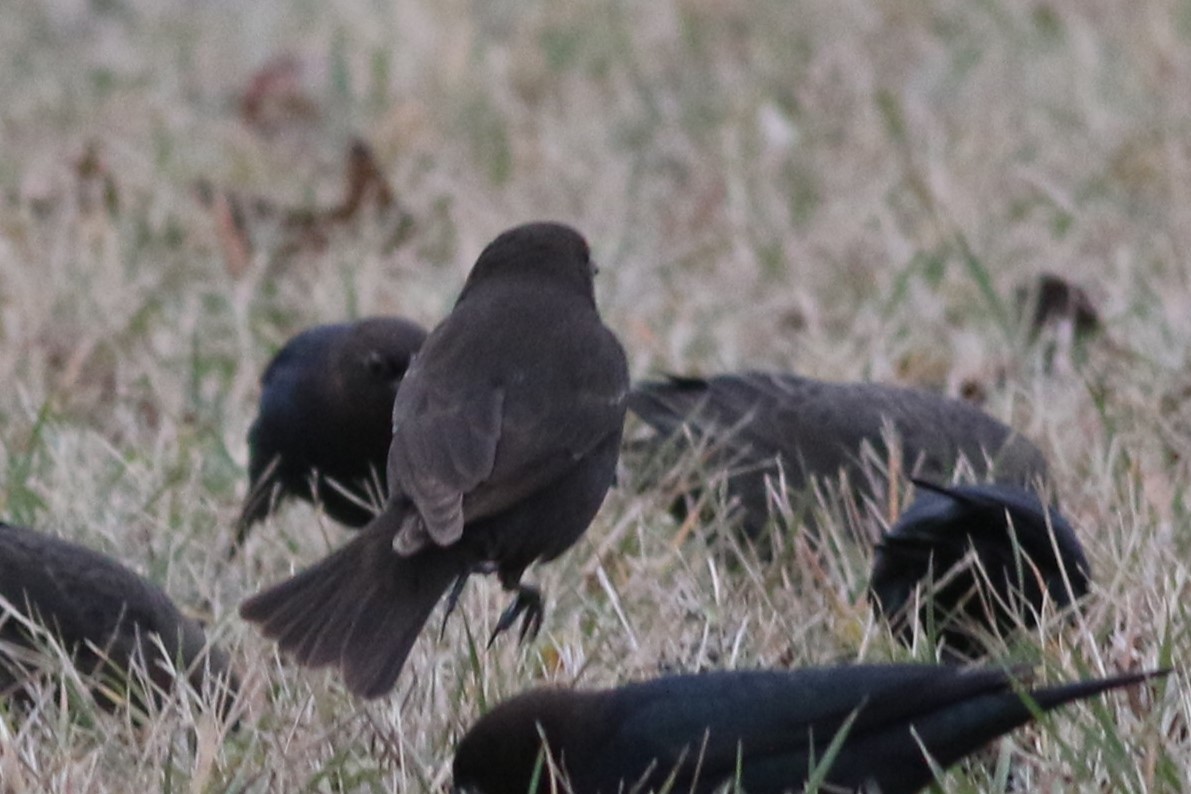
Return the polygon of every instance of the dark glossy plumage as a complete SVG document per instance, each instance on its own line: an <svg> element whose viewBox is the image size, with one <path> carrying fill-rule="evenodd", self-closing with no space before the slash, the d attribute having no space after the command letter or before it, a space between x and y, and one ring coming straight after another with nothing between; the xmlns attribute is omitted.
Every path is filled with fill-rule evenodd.
<svg viewBox="0 0 1191 794"><path fill-rule="evenodd" d="M478 721L459 742L453 766L455 790L475 794L528 794L544 735L555 763L567 776L573 794L612 794L618 791L657 791L673 775L670 791L704 793L737 779L748 794L800 791L840 731L847 732L824 780L824 790L865 790L890 794L917 792L935 779L920 747L924 745L942 769L1033 718L1033 712L1016 690L1010 674L1000 670L969 670L933 665L861 665L784 671L726 672L673 676L602 691L533 690L500 704ZM1145 674L1030 689L1030 696L1041 711L1147 679ZM551 792L551 773L543 769L536 792Z"/></svg>
<svg viewBox="0 0 1191 794"><path fill-rule="evenodd" d="M142 665L157 692L167 692L175 685L169 669L185 670L190 687L201 694L205 683L224 709L239 686L223 652L207 645L204 632L196 622L183 616L162 590L112 558L83 546L29 529L0 523L0 596L17 614L0 609L0 641L16 646L10 654L0 649L0 694L20 694L25 684L38 675L38 669L52 668L56 658L34 652L44 647L46 633L72 657L82 676L96 675L103 684L93 690L101 705L114 706L104 687L123 694L127 687L134 700L142 705L149 701L137 690L138 676L127 674L132 664ZM43 628L45 633L29 628L26 621ZM158 638L165 654L158 648Z"/></svg>
<svg viewBox="0 0 1191 794"><path fill-rule="evenodd" d="M914 503L904 512L876 549L870 594L877 606L889 617L896 633L907 641L913 636L912 612L917 602L919 620L951 654L969 658L979 655L983 646L978 637L989 631L1002 636L1018 625L1033 626L1045 599L1062 608L1087 594L1091 569L1071 524L1054 508L1046 508L1033 491L1009 485L973 485L939 486L916 480L919 490ZM975 567L969 553L973 551L980 568Z"/></svg>
<svg viewBox="0 0 1191 794"><path fill-rule="evenodd" d="M777 481L780 473L791 493L798 493L812 478L836 478L847 471L853 486L865 487L868 481L861 475L861 446L869 443L883 462L889 457L884 435L890 427L900 443L902 472L935 479L949 478L961 456L969 461L978 477L1023 484L1046 475L1046 461L1034 444L970 404L922 391L871 383L828 383L790 374L751 372L706 378L678 377L636 383L629 398L629 409L656 431L658 440L681 439L684 427L705 443L710 456L708 468L724 472L729 497L736 502L742 526L750 537L759 537L771 515L765 480Z"/></svg>
<svg viewBox="0 0 1191 794"><path fill-rule="evenodd" d="M350 323L316 326L293 336L272 359L263 376L259 413L249 431L249 486L238 525L237 545L241 544L253 525L267 516L277 502L289 496L319 503L331 518L349 527L362 527L376 515L372 505L384 504L384 470L391 438L392 409L397 390L413 356L426 338L425 330L401 318L372 318Z"/></svg>
<svg viewBox="0 0 1191 794"><path fill-rule="evenodd" d="M591 523L613 479L623 425L628 378L625 355L614 335L601 323L595 304L590 257L585 239L568 226L540 223L515 228L499 236L480 255L451 314L432 332L406 375L393 409L394 436L388 460L389 503L358 537L320 563L244 603L240 611L303 665L339 665L352 692L376 697L390 690L423 624L449 584L484 566L493 565L504 587L520 592L514 608L498 625L498 631L524 611L523 632L540 620L540 596L518 582L532 561L553 559L572 545Z"/></svg>

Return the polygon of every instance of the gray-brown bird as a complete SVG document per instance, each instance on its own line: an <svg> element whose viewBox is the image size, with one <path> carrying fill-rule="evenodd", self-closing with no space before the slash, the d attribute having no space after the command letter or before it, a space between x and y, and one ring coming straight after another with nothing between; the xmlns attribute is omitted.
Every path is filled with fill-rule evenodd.
<svg viewBox="0 0 1191 794"><path fill-rule="evenodd" d="M677 377L634 384L628 407L657 434L645 443L652 448L668 442L685 443L684 429L708 451L707 469L726 478L727 495L735 504L741 526L750 538L760 539L772 515L767 483L783 482L794 495L807 488L812 478L829 479L848 473L853 486L868 488L862 473L862 448L869 444L882 462L891 457L885 435L891 430L900 448L900 465L904 474L939 480L949 479L961 457L967 459L977 477L1024 484L1046 476L1047 464L1040 451L1023 436L969 404L924 391L872 383L837 383L820 381L791 374L750 372L705 378Z"/></svg>
<svg viewBox="0 0 1191 794"><path fill-rule="evenodd" d="M225 653L209 645L202 629L194 620L183 616L163 590L107 555L81 545L26 528L0 522L0 694L20 697L39 675L54 664L55 656L40 653L50 638L70 656L81 676L95 678L93 693L100 704L111 709L119 702L112 695L126 695L142 708L175 688L174 669L183 674L187 685L201 695L205 689L222 714L227 712L239 686ZM142 680L150 681L153 691L146 692L138 688ZM143 676L129 672L134 668L143 672Z"/></svg>
<svg viewBox="0 0 1191 794"><path fill-rule="evenodd" d="M947 658L973 659L984 653L983 635L1004 636L1019 626L1033 627L1045 601L1064 608L1088 593L1091 568L1073 528L1055 508L1045 506L1035 492L1015 486L994 484L942 486L917 479L918 496L876 547L869 597L890 621L896 635L908 643L913 637L914 618L938 642Z"/></svg>
<svg viewBox="0 0 1191 794"><path fill-rule="evenodd" d="M723 789L759 794L802 791L815 774L823 791L911 794L935 781L932 764L943 770L998 737L1063 704L1143 681L1155 674L1138 674L1037 688L1017 683L1011 672L992 669L965 670L948 666L899 664L845 666L784 671L722 672L672 676L595 692L541 687L497 705L477 722L459 742L453 764L455 790L463 794L536 794L555 791L582 794L660 791L705 794Z"/></svg>
<svg viewBox="0 0 1191 794"><path fill-rule="evenodd" d="M373 698L390 691L416 638L440 597L454 581L460 587L470 573L495 570L504 588L517 591L517 598L498 622L494 636L522 618L522 636L541 625L541 594L519 581L534 560L552 560L574 544L591 523L613 479L623 427L628 381L626 357L616 337L602 323L595 304L592 263L587 243L575 229L555 223L533 223L508 230L483 249L451 313L431 333L406 374L393 408L393 437L388 460L389 500L383 512L349 543L315 566L243 603L240 612L304 666L338 665L351 692Z"/></svg>
<svg viewBox="0 0 1191 794"><path fill-rule="evenodd" d="M398 386L427 333L419 326L402 318L376 317L350 323L316 326L293 336L271 360L262 378L259 412L249 431L249 487L237 526L236 547L241 546L255 523L262 521L282 498L294 497L320 504L331 519L357 529L372 519L387 495L383 477L391 436L392 409Z"/></svg>

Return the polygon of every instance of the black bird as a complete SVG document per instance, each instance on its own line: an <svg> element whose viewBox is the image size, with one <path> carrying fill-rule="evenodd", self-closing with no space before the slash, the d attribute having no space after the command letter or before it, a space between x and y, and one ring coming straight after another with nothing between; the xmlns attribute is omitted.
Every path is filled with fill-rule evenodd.
<svg viewBox="0 0 1191 794"><path fill-rule="evenodd" d="M1044 330L1070 324L1074 338L1085 337L1101 329L1102 323L1095 304L1084 288L1053 273L1042 273L1031 282L1018 286L1014 292L1017 311L1022 319L1027 319L1029 336L1033 339L1038 337Z"/></svg>
<svg viewBox="0 0 1191 794"><path fill-rule="evenodd" d="M915 479L919 492L913 504L906 510L877 546L869 595L903 641L912 640L915 606L919 622L943 647L947 655L969 660L981 654L980 637L989 631L1001 637L1018 626L1033 627L1045 600L1063 608L1088 593L1091 569L1071 524L1055 509L1044 506L1035 492L1014 486L993 484L941 486Z"/></svg>
<svg viewBox="0 0 1191 794"><path fill-rule="evenodd" d="M862 475L862 449L867 443L883 461L890 456L885 436L890 429L900 445L901 466L906 474L941 479L949 477L962 457L968 459L977 477L1024 483L1046 476L1047 462L1034 444L972 405L924 391L871 383L830 383L790 374L750 372L704 378L675 376L634 385L628 408L657 433L644 443L649 449L684 440L684 427L697 442L705 443L711 469L723 472L729 498L734 502L742 528L750 538L759 539L771 515L766 482L783 478L791 494L803 490L813 478L835 478L848 472L854 485L867 486ZM684 509L681 502L674 507L681 514Z"/></svg>
<svg viewBox="0 0 1191 794"><path fill-rule="evenodd" d="M945 666L900 664L843 666L786 671L722 672L673 676L595 692L540 687L500 704L479 720L459 742L453 764L455 790L472 794L533 794L558 790L582 794L614 794L619 791L661 791L703 793L734 781L748 794L802 792L812 774L820 774L821 790L910 794L936 780L922 749L943 769L1043 712L1111 689L1141 682L1155 674L1138 674L1032 689L1018 685L1012 672L989 669L966 670ZM547 764L542 753L543 736L551 757ZM836 737L843 739L828 761Z"/></svg>
<svg viewBox="0 0 1191 794"><path fill-rule="evenodd" d="M176 687L171 669L186 673L186 684L201 695L205 682L221 713L226 713L239 686L225 653L207 643L201 626L181 614L167 595L158 587L106 555L86 547L33 530L0 522L0 696L22 698L27 688L54 660L40 651L51 637L72 659L80 675L95 678L94 697L105 708L114 708L119 701L113 694L126 694L142 708ZM129 673L134 668L143 672L155 691L146 693L139 689L140 676Z"/></svg>
<svg viewBox="0 0 1191 794"><path fill-rule="evenodd" d="M425 339L425 330L405 319L377 317L356 322L317 326L297 334L274 356L263 375L259 414L248 432L250 484L238 523L236 545L240 547L254 524L264 519L279 499L290 496L320 503L331 518L351 528L363 527L377 514L372 505L383 504L385 498L383 477L391 436L392 410L396 392L412 358Z"/></svg>
<svg viewBox="0 0 1191 794"><path fill-rule="evenodd" d="M535 560L552 560L574 544L592 521L613 479L623 427L628 380L626 357L616 337L602 324L595 304L592 263L586 240L569 226L537 222L504 232L481 252L450 315L430 335L403 380L393 411L394 435L388 459L389 500L383 512L356 538L317 565L243 603L240 612L304 666L339 665L351 692L373 698L391 689L413 643L441 595L455 581L450 606L470 572L496 571L504 587L519 595L497 624L494 636L522 617L522 636L541 625L541 594L519 582L524 571Z"/></svg>

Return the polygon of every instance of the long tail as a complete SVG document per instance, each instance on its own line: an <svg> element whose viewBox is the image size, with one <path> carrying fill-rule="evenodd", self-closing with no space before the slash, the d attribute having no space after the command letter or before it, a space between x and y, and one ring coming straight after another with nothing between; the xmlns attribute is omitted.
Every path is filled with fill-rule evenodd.
<svg viewBox="0 0 1191 794"><path fill-rule="evenodd" d="M338 665L350 691L365 698L381 697L393 687L413 644L441 596L467 566L451 549L431 548L407 558L394 553L391 544L402 513L391 505L347 544L308 569L240 604L241 617L258 624L263 635L277 640L279 647L304 666Z"/></svg>
<svg viewBox="0 0 1191 794"><path fill-rule="evenodd" d="M628 397L628 408L664 438L679 432L684 423L696 421L696 410L708 401L709 387L705 381L695 378L683 378L672 376L666 380L644 381L633 386Z"/></svg>
<svg viewBox="0 0 1191 794"><path fill-rule="evenodd" d="M1170 670L1155 670L1027 690L1029 704L1017 691L991 692L982 697L974 697L969 702L941 711L938 716L922 720L916 724L927 748L939 764L945 767L997 737L1031 720L1037 712L1048 712L1070 702L1085 699L1110 690L1137 684L1166 675Z"/></svg>

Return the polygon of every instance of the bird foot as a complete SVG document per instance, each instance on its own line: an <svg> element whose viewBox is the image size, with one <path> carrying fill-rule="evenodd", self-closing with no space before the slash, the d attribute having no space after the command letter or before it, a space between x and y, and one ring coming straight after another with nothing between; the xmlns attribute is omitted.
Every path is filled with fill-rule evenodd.
<svg viewBox="0 0 1191 794"><path fill-rule="evenodd" d="M517 594L513 602L502 614L489 639L488 648L492 645L496 637L512 626L520 617L521 623L519 635L520 642L536 637L542 625L544 613L544 602L540 590L527 585L518 585Z"/></svg>
<svg viewBox="0 0 1191 794"><path fill-rule="evenodd" d="M471 572L466 572L458 576L452 586L446 598L446 609L441 623L439 639L441 641L444 636L448 621L458 605L458 602L465 588Z"/></svg>
<svg viewBox="0 0 1191 794"><path fill-rule="evenodd" d="M496 566L490 562L485 562L474 566L471 570L461 574L457 577L446 599L446 608L440 629L440 642L444 635L448 620L457 607L460 598L465 588L466 583L472 574L482 575L491 573L496 570Z"/></svg>

